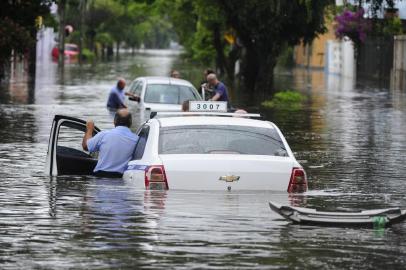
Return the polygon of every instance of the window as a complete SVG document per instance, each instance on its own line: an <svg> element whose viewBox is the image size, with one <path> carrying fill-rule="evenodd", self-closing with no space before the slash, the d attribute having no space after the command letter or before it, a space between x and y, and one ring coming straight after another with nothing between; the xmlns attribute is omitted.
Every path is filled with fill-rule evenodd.
<svg viewBox="0 0 406 270"><path fill-rule="evenodd" d="M142 159L147 141L149 132L149 126L143 126L138 134L139 138L138 142L134 151L133 159L138 160Z"/></svg>
<svg viewBox="0 0 406 270"><path fill-rule="evenodd" d="M140 81L136 80L138 81L133 81L129 87L129 92L134 94L137 88L137 87L140 83Z"/></svg>
<svg viewBox="0 0 406 270"><path fill-rule="evenodd" d="M241 126L227 126L214 125L210 126L183 126L163 128L160 133L159 142L159 154L232 154L255 155L288 156L287 152L281 139L276 130L272 128L261 128Z"/></svg>
<svg viewBox="0 0 406 270"><path fill-rule="evenodd" d="M134 94L138 96L139 98L141 95L143 86L143 82L141 81L139 81L135 87Z"/></svg>
<svg viewBox="0 0 406 270"><path fill-rule="evenodd" d="M57 150L56 154L59 155L71 156L82 157L86 157L86 158L90 157L82 148L82 140L84 135L85 129L85 125L75 124L67 122L64 122L60 127L58 136L57 141ZM97 158L97 153L93 153L91 157Z"/></svg>
<svg viewBox="0 0 406 270"><path fill-rule="evenodd" d="M180 85L156 84L147 85L145 96L145 103L152 103L175 104L182 104L186 100L198 100L200 99L196 90L191 87L187 86Z"/></svg>
<svg viewBox="0 0 406 270"><path fill-rule="evenodd" d="M76 150L83 151L82 146L82 140L84 135L84 131L72 128L73 127L61 125L60 127L57 145L59 146L76 149Z"/></svg>
<svg viewBox="0 0 406 270"><path fill-rule="evenodd" d="M65 45L65 50L68 51L78 52L78 47L75 45Z"/></svg>

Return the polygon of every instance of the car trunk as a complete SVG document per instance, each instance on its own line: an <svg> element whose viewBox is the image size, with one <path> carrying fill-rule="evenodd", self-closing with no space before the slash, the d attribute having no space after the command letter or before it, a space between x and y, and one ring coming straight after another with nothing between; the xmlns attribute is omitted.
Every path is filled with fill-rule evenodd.
<svg viewBox="0 0 406 270"><path fill-rule="evenodd" d="M202 190L267 190L286 191L288 186L294 163L291 158L286 157L251 155L211 154L168 154L166 155L160 155L167 176L169 189Z"/></svg>

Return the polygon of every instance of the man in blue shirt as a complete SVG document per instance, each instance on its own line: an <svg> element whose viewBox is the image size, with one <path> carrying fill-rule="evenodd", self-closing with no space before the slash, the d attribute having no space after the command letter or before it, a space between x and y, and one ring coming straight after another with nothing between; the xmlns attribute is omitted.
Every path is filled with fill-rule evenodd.
<svg viewBox="0 0 406 270"><path fill-rule="evenodd" d="M132 116L127 109L119 109L115 115L114 122L115 128L111 130L98 132L93 138L94 122L89 120L86 124L86 132L83 139L82 144L83 149L91 153L99 151L99 159L93 173L97 176L106 177L121 177L125 170L129 161L132 159L135 148L138 141L138 136L133 133L129 128L132 122Z"/></svg>
<svg viewBox="0 0 406 270"><path fill-rule="evenodd" d="M223 83L218 80L216 74L212 73L213 74L208 74L207 77L208 84L212 87L215 93L215 95L209 100L216 101L225 101L229 103L229 101L228 92L226 87Z"/></svg>
<svg viewBox="0 0 406 270"><path fill-rule="evenodd" d="M131 93L125 92L124 89L126 85L126 83L124 79L119 79L116 86L115 87L111 89L108 99L107 104L107 108L111 111L115 111L122 108L127 108L127 107L124 103L126 95L131 97L131 98L136 101L140 98Z"/></svg>

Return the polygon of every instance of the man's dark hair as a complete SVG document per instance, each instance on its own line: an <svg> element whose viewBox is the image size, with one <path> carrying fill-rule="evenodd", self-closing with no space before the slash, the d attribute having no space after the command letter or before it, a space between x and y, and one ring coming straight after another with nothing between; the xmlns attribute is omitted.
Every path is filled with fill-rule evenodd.
<svg viewBox="0 0 406 270"><path fill-rule="evenodd" d="M206 68L206 73L207 75L211 74L215 74L215 71L209 68L207 70Z"/></svg>
<svg viewBox="0 0 406 270"><path fill-rule="evenodd" d="M116 127L118 126L122 126L131 127L132 123L132 117L131 113L126 110L118 110L115 115L114 119L114 123Z"/></svg>

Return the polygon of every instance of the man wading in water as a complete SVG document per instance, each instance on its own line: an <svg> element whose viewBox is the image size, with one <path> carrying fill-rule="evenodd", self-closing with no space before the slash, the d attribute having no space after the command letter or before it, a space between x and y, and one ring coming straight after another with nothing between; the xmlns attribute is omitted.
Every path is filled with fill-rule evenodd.
<svg viewBox="0 0 406 270"><path fill-rule="evenodd" d="M126 95L131 97L134 101L139 101L139 97L131 93L123 91L126 85L126 84L125 80L121 78L121 79L118 80L117 85L113 88L111 90L108 98L107 107L110 111L114 112L119 109L123 108L127 108L127 107L124 103L125 97Z"/></svg>
<svg viewBox="0 0 406 270"><path fill-rule="evenodd" d="M122 177L129 161L132 159L135 148L138 141L138 136L133 133L130 129L132 122L132 116L127 109L120 109L115 113L114 121L115 129L99 132L93 138L94 122L92 121L87 121L86 126L86 132L82 141L82 146L85 151L89 151L91 153L99 151L99 158L96 166L94 170L94 175L102 177Z"/></svg>

